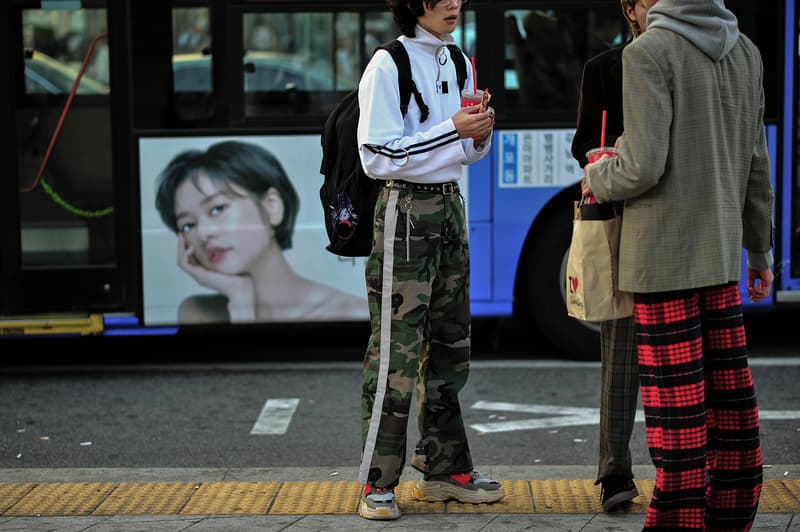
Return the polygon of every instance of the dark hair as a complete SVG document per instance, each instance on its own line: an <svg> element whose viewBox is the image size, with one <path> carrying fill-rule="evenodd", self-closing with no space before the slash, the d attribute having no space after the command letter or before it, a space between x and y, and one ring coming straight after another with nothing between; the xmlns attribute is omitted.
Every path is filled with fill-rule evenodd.
<svg viewBox="0 0 800 532"><path fill-rule="evenodd" d="M635 10L636 0L620 0L621 9L624 17L630 26L633 37L638 37L641 33L641 28L640 28L637 20L633 20L629 19L626 10L626 6L631 8L631 9Z"/></svg>
<svg viewBox="0 0 800 532"><path fill-rule="evenodd" d="M256 203L272 188L276 189L283 202L284 212L282 221L274 227L276 240L282 250L291 248L292 235L299 205L299 197L277 158L266 150L256 145L235 141L226 141L212 145L206 150L186 150L176 155L159 175L156 184L156 200L155 205L164 223L175 233L179 232L175 209L175 197L177 188L186 180L190 178L196 186L201 173L207 175L215 185L235 195L234 185L244 189Z"/></svg>
<svg viewBox="0 0 800 532"><path fill-rule="evenodd" d="M440 0L385 0L388 6L393 15L394 19L399 26L402 34L411 38L415 37L415 29L417 22L417 18L424 14L423 2L429 9L433 9ZM469 0L461 0L461 9L468 4Z"/></svg>

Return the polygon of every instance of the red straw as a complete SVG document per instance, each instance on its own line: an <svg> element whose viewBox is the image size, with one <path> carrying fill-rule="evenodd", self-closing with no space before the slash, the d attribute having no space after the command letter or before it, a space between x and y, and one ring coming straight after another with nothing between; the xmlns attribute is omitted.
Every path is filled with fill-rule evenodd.
<svg viewBox="0 0 800 532"><path fill-rule="evenodd" d="M475 58L473 55L471 58L471 62L473 78L473 85L474 83L473 89L475 95L477 92L477 80L476 75Z"/></svg>
<svg viewBox="0 0 800 532"><path fill-rule="evenodd" d="M605 147L605 141L606 123L607 111L604 109L602 112L601 133L600 140L600 146L601 148Z"/></svg>

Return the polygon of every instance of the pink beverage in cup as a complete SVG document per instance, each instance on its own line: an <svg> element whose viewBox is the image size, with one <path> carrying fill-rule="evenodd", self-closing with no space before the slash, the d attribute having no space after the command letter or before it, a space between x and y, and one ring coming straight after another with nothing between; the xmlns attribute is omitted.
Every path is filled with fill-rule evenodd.
<svg viewBox="0 0 800 532"><path fill-rule="evenodd" d="M461 107L467 107L481 104L484 96L484 91L482 90L463 89L461 93Z"/></svg>
<svg viewBox="0 0 800 532"><path fill-rule="evenodd" d="M586 152L586 157L589 163L593 163L600 159L604 155L608 155L609 157L613 157L617 155L616 147L608 146L606 147L601 147L592 149Z"/></svg>
<svg viewBox="0 0 800 532"><path fill-rule="evenodd" d="M618 154L615 148L611 146L601 147L592 149L586 152L586 157L589 163L593 163L597 161L602 157L606 155L610 157L614 157ZM587 203L596 203L595 197L591 196L583 200Z"/></svg>
<svg viewBox="0 0 800 532"><path fill-rule="evenodd" d="M461 108L477 105L481 105L481 111L485 111L488 104L489 95L487 91L481 90L463 89L461 92ZM478 136L472 138L477 141L481 138ZM484 95L486 98L484 101Z"/></svg>

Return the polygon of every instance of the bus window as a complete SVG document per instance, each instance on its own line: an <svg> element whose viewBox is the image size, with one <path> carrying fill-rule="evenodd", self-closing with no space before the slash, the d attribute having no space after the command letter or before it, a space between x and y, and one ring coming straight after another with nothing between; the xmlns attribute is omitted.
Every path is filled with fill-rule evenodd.
<svg viewBox="0 0 800 532"><path fill-rule="evenodd" d="M173 59L172 64L176 111L177 116L186 120L209 119L214 114L212 77L210 47L209 7L192 7L190 8L176 8L172 10Z"/></svg>
<svg viewBox="0 0 800 532"><path fill-rule="evenodd" d="M452 34L454 41L468 57L473 57L476 52L475 12L471 10L462 11L462 15L459 21L459 25Z"/></svg>
<svg viewBox="0 0 800 532"><path fill-rule="evenodd" d="M353 39L352 35L359 35L359 23L358 16L354 13L342 13L335 15L334 29L336 45L335 50L334 89L343 91L352 90L357 86L361 69L361 64L360 60L364 46L358 39Z"/></svg>
<svg viewBox="0 0 800 532"><path fill-rule="evenodd" d="M326 93L351 90L357 87L364 60L364 54L369 53L379 44L396 36L396 27L389 14L384 12L367 13L363 16L364 26L360 29L362 17L355 12L323 13L291 13L271 12L267 13L244 13L242 17L245 117L256 118L283 114L300 115L326 114L330 101L321 98ZM353 35L363 35L363 39L353 39Z"/></svg>
<svg viewBox="0 0 800 532"><path fill-rule="evenodd" d="M564 9L539 10L507 10L504 16L505 25L506 65L504 84L509 99L508 105L517 109L564 111L574 115L577 106L583 64L590 57L602 51L621 44L628 39L628 28L619 10L599 9Z"/></svg>
<svg viewBox="0 0 800 532"><path fill-rule="evenodd" d="M195 7L191 8L173 8L173 50L175 54L203 53L211 44L209 24L209 9L206 7Z"/></svg>
<svg viewBox="0 0 800 532"><path fill-rule="evenodd" d="M363 41L364 47L362 54L362 65L365 66L369 60L371 54L375 49L379 45L397 37L399 34L399 29L389 13L384 11L374 12L367 13L365 17L365 25Z"/></svg>
<svg viewBox="0 0 800 532"><path fill-rule="evenodd" d="M114 257L113 239L110 94L110 79L105 9L52 10L47 9L23 9L24 91L16 108L20 211L21 263L23 267L94 265L111 263ZM74 90L74 98L69 98L79 74L82 80Z"/></svg>
<svg viewBox="0 0 800 532"><path fill-rule="evenodd" d="M244 32L244 89L246 94L275 92L282 93L293 91L333 90L335 82L331 59L334 53L332 15L311 13L292 14L286 13L245 14L243 18Z"/></svg>

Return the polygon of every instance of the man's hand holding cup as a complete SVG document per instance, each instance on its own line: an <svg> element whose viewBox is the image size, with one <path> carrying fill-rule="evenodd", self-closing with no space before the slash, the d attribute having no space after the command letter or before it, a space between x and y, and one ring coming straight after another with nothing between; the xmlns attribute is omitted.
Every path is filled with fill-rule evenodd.
<svg viewBox="0 0 800 532"><path fill-rule="evenodd" d="M454 122L461 138L473 138L476 147L482 145L489 137L493 129L495 121L495 111L488 104L491 97L488 89L481 90L463 89L461 95L461 110L454 115ZM455 119L460 115L464 117L464 121Z"/></svg>

